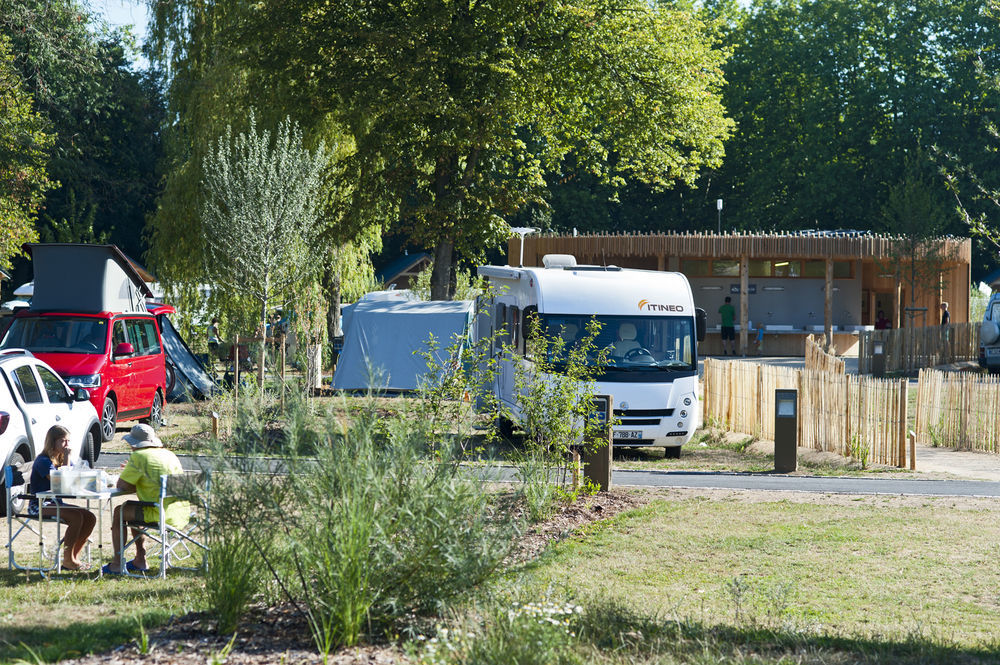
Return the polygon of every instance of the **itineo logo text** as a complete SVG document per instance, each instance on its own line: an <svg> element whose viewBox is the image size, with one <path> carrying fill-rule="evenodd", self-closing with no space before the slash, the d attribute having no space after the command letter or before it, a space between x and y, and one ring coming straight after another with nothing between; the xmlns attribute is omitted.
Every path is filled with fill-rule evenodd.
<svg viewBox="0 0 1000 665"><path fill-rule="evenodd" d="M661 304L653 303L645 299L639 301L638 306L640 310L663 312L683 312L684 308L682 305L670 304L665 305Z"/></svg>

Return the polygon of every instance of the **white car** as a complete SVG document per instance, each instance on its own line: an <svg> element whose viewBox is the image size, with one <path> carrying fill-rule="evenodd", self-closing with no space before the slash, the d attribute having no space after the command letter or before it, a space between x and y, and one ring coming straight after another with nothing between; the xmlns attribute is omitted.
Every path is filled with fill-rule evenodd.
<svg viewBox="0 0 1000 665"><path fill-rule="evenodd" d="M0 352L0 459L4 465L19 465L33 460L43 449L46 434L53 425L62 425L70 431L71 441L70 462L82 459L87 461L93 466L100 454L101 430L97 413L90 401L90 395L81 388L71 389L51 367L23 349L10 349ZM6 507L0 500L0 516L6 513Z"/></svg>

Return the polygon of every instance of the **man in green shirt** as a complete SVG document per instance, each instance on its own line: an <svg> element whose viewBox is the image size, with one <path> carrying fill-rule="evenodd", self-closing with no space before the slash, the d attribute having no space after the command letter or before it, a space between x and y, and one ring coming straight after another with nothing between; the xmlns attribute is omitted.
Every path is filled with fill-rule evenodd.
<svg viewBox="0 0 1000 665"><path fill-rule="evenodd" d="M130 433L123 438L132 447L132 453L118 480L117 488L124 492L134 492L139 501L128 501L115 508L112 521L112 535L114 559L102 569L107 574L121 574L123 570L121 554L121 530L118 522L123 511L125 522L141 522L152 525L159 524L159 508L155 506L143 506L139 502L159 502L161 476L183 473L182 465L174 453L164 448L162 443L151 426L141 423L133 427ZM182 529L188 522L190 515L190 503L169 496L164 502L166 523ZM147 567L144 543L140 533L133 529L132 533L136 547L136 557L124 565L130 571L145 571Z"/></svg>
<svg viewBox="0 0 1000 665"><path fill-rule="evenodd" d="M735 328L734 324L735 310L731 303L731 296L726 296L723 304L718 310L721 320L721 335L723 355L735 355ZM728 343L728 353L727 350L727 341Z"/></svg>

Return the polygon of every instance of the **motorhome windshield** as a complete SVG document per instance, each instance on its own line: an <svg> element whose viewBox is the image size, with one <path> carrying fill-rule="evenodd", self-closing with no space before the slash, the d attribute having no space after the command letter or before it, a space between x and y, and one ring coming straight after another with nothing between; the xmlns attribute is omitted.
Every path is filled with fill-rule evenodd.
<svg viewBox="0 0 1000 665"><path fill-rule="evenodd" d="M102 354L106 352L107 338L107 321L102 319L78 317L40 316L34 317L15 318L0 344L0 349L13 348L24 348L35 353L63 353Z"/></svg>
<svg viewBox="0 0 1000 665"><path fill-rule="evenodd" d="M609 370L645 372L656 371L691 371L696 369L693 317L609 316L590 316L555 314L541 314L540 318L549 337L560 337L569 345L580 343L587 334L588 323L595 317L601 328L593 343L595 351L606 348L608 352L605 368ZM560 358L553 358L557 363Z"/></svg>

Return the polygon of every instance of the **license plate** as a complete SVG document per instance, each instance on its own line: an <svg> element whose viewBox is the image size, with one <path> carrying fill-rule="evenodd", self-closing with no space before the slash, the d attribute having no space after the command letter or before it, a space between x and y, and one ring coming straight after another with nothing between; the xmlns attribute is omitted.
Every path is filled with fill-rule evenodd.
<svg viewBox="0 0 1000 665"><path fill-rule="evenodd" d="M613 439L635 439L637 440L642 438L642 430L614 430L613 433Z"/></svg>

